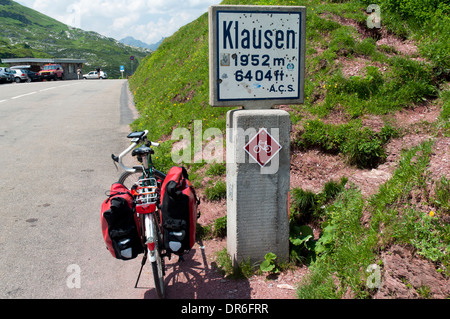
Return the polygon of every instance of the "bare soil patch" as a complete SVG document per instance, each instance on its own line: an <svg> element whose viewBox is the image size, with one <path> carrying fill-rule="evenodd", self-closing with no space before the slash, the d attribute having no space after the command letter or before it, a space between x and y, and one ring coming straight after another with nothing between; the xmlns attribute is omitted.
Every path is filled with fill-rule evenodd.
<svg viewBox="0 0 450 319"><path fill-rule="evenodd" d="M383 265L383 274L380 288L373 298L378 299L415 299L422 298L445 299L450 295L450 279L437 272L434 264L415 255L407 248L395 245L389 249L382 253Z"/></svg>

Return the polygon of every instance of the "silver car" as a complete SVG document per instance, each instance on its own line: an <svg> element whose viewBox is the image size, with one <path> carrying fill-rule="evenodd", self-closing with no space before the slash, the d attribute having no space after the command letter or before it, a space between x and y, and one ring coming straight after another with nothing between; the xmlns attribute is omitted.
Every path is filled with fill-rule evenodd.
<svg viewBox="0 0 450 319"><path fill-rule="evenodd" d="M98 77L98 75L97 71L92 71L87 74L83 75L83 78L86 79L106 79L107 77L107 73L100 71L100 77Z"/></svg>
<svg viewBox="0 0 450 319"><path fill-rule="evenodd" d="M31 80L28 76L28 75L24 70L18 69L11 69L11 70L14 74L14 79L16 83L25 82L31 82Z"/></svg>

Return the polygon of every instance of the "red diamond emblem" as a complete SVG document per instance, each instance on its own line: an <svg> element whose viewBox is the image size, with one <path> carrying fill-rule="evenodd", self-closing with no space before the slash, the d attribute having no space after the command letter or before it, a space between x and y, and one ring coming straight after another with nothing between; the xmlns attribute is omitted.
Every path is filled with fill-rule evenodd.
<svg viewBox="0 0 450 319"><path fill-rule="evenodd" d="M282 149L282 146L269 134L265 128L263 128L244 146L244 150L262 167L263 167L272 160L277 153Z"/></svg>

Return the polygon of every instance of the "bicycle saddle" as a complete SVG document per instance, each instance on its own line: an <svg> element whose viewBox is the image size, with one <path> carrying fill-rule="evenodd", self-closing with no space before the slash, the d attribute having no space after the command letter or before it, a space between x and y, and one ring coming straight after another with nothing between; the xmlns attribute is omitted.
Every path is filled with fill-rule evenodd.
<svg viewBox="0 0 450 319"><path fill-rule="evenodd" d="M154 152L152 148L146 146L142 146L142 147L137 148L132 151L132 156L144 156L150 154L154 154Z"/></svg>

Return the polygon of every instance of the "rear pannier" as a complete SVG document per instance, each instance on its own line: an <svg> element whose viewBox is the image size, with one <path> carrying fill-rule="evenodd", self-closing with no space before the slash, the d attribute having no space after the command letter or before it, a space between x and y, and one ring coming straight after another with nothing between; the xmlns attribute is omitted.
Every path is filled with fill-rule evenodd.
<svg viewBox="0 0 450 319"><path fill-rule="evenodd" d="M186 169L181 167L172 167L168 173L162 186L161 196L163 229L164 233L164 245L167 251L178 255L182 255L188 252L193 246L195 242L196 223L198 216L198 206L199 202L196 196L194 188L188 179L188 175Z"/></svg>
<svg viewBox="0 0 450 319"><path fill-rule="evenodd" d="M131 192L123 185L119 183L114 183L111 187L109 198L103 202L101 210L101 222L103 237L107 248L115 259L128 260L136 258L141 253L143 253L143 248L140 237L140 231L136 225L138 225L134 207L134 201Z"/></svg>

